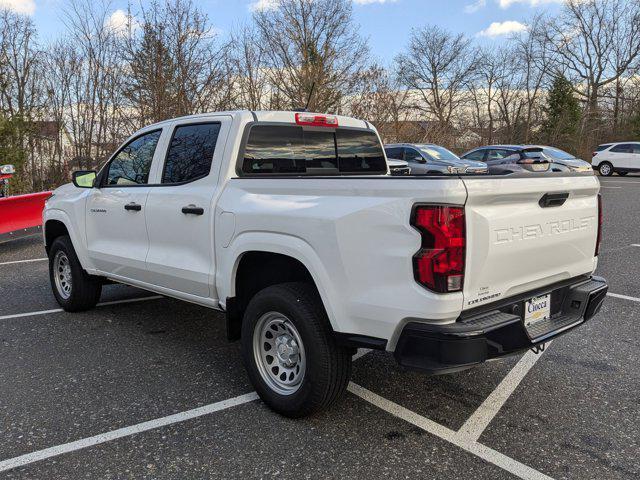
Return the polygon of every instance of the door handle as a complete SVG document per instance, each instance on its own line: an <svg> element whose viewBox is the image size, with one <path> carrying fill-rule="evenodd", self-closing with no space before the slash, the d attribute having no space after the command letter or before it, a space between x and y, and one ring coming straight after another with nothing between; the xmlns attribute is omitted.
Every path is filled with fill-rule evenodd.
<svg viewBox="0 0 640 480"><path fill-rule="evenodd" d="M129 203L124 206L124 209L130 211L140 211L142 210L142 206L138 204L134 203Z"/></svg>
<svg viewBox="0 0 640 480"><path fill-rule="evenodd" d="M181 210L183 214L202 215L204 214L204 209L200 207L196 207L195 205L189 205L181 208Z"/></svg>

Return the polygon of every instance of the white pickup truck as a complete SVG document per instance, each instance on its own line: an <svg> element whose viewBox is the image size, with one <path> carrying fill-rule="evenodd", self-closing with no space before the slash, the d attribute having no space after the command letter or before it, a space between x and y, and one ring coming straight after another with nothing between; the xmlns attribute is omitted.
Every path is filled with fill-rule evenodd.
<svg viewBox="0 0 640 480"><path fill-rule="evenodd" d="M598 312L608 290L604 279L592 276L597 260L601 220L598 179L591 174L554 173L509 175L390 176L378 133L368 122L347 117L307 113L239 111L198 115L170 120L140 130L118 149L99 172L74 172L73 183L57 188L43 213L45 246L50 260L50 278L54 295L65 311L81 311L97 305L104 282L116 281L226 312L227 337L241 340L244 363L257 392L270 407L286 416L301 417L328 406L344 392L350 376L351 357L358 347L391 351L402 366L431 373L446 373L474 366L487 360L542 346L547 340L583 323Z"/></svg>

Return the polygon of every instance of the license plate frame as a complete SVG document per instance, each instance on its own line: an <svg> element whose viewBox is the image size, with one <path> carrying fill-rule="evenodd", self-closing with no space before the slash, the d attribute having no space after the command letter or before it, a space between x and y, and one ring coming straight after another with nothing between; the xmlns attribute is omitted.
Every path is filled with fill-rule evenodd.
<svg viewBox="0 0 640 480"><path fill-rule="evenodd" d="M550 318L551 318L551 293L549 293L530 298L524 302L523 323L526 329L528 329Z"/></svg>

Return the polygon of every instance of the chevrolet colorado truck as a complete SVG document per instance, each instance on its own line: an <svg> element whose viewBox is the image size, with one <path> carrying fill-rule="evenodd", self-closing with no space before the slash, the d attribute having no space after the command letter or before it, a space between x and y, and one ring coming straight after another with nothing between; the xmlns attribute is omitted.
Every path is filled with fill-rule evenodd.
<svg viewBox="0 0 640 480"><path fill-rule="evenodd" d="M274 410L286 416L301 417L331 405L345 391L350 377L351 358L358 347L391 351L400 365L432 374L454 372L492 359L543 346L548 340L584 323L598 313L607 292L606 280L592 275L597 263L602 217L597 177L564 173L489 175L390 176L380 137L369 122L346 117L311 113L238 111L198 115L165 121L139 130L118 149L100 171L74 172L73 182L57 189L47 203L42 217L53 295L66 311L82 311L96 306L104 283L119 282L225 312L228 339L241 341L242 359L259 396Z"/></svg>

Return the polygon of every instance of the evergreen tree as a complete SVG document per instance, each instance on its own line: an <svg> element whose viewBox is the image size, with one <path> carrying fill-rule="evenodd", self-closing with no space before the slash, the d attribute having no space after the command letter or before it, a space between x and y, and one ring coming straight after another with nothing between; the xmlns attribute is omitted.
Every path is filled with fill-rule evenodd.
<svg viewBox="0 0 640 480"><path fill-rule="evenodd" d="M547 98L547 104L544 108L544 112L546 116L543 126L543 136L546 142L551 145L568 148L575 146L576 138L579 128L581 112L578 100L574 97L572 84L563 76L559 74L554 80Z"/></svg>

